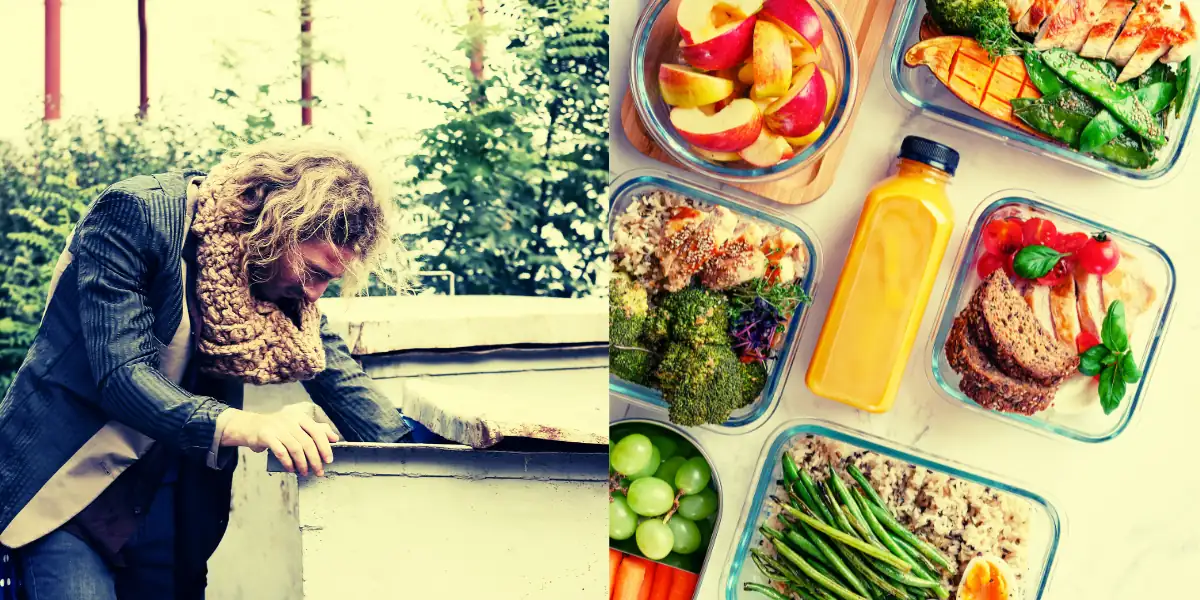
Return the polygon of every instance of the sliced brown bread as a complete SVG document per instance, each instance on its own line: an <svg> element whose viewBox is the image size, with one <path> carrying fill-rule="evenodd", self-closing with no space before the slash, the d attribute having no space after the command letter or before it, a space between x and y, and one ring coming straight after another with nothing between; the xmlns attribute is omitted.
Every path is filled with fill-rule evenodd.
<svg viewBox="0 0 1200 600"><path fill-rule="evenodd" d="M997 270L982 281L963 314L976 343L1000 370L1015 378L1030 380L1046 386L1055 386L1071 375L1080 361L1075 350L1060 343L1052 333L1039 324L1033 311L1012 284L1002 270Z"/></svg>
<svg viewBox="0 0 1200 600"><path fill-rule="evenodd" d="M970 398L983 407L1004 412L1013 412L1028 415L1044 410L1053 400L1055 388L1015 378L999 370L975 343L965 316L959 315L955 319L945 347L948 363L953 370L963 376L959 388Z"/></svg>

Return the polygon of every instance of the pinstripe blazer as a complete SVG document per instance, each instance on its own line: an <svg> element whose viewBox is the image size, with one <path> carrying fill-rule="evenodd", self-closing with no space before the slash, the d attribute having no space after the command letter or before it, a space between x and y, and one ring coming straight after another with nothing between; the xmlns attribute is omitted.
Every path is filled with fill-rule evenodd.
<svg viewBox="0 0 1200 600"><path fill-rule="evenodd" d="M0 544L16 548L39 538L72 518L155 443L168 444L203 469L221 469L225 488L216 497L229 500L228 475L235 463L235 448L221 448L219 460L208 460L218 416L229 407L241 408L241 383L203 378L193 389L209 396L183 390L173 362L181 345L191 351L190 327L185 321L188 298L183 255L190 215L186 186L202 172L189 171L131 178L108 187L88 209L63 253L38 334L0 406ZM378 393L322 316L321 333L326 353L326 370L303 384L314 401L322 407L347 440L395 442L410 431L393 405ZM223 532L228 506L225 501L218 526Z"/></svg>

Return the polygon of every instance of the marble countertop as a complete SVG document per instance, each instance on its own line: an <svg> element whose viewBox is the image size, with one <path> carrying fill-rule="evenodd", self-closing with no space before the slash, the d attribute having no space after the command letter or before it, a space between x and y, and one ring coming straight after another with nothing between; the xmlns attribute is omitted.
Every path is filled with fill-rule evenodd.
<svg viewBox="0 0 1200 600"><path fill-rule="evenodd" d="M1159 597L1195 597L1185 577L1200 570L1200 515L1192 511L1200 491L1200 471L1186 461L1195 454L1200 408L1188 343L1200 330L1200 314L1194 282L1200 273L1200 165L1193 161L1165 186L1140 190L920 116L891 97L885 84L886 59L877 62L836 181L828 193L811 205L780 209L814 228L825 251L824 277L795 356L790 377L774 415L753 430L731 436L704 429L692 430L712 457L724 487L724 512L697 598L721 599L736 527L742 515L760 453L783 423L800 417L826 419L1016 480L1052 499L1066 521L1057 564L1044 599L1126 600ZM1093 445L1045 437L977 414L943 400L925 375L926 342L952 267L952 256L977 205L994 192L1011 188L1027 188L1055 202L1078 208L1157 244L1169 254L1177 271L1176 311L1138 413L1130 429L1111 442ZM829 293L841 270L863 198L870 187L886 175L904 134L922 135L956 148L963 158L950 191L956 214L956 229L893 411L875 416L817 397L805 387L803 375L829 304ZM643 1L613 0L611 11L611 170L615 176L635 168L653 168L716 186L699 175L669 167L640 155L628 142L619 125L619 108L627 90L630 40ZM612 417L666 417L612 399Z"/></svg>

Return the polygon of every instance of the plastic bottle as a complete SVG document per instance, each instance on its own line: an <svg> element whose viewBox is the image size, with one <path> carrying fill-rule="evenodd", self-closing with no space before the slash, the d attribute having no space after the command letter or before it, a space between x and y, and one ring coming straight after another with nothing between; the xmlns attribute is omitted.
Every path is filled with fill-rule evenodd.
<svg viewBox="0 0 1200 600"><path fill-rule="evenodd" d="M850 249L807 373L806 384L815 394L875 413L887 412L892 406L953 228L955 218L945 190L957 167L959 155L955 150L927 139L909 135L902 143L895 174L876 185L867 195Z"/></svg>

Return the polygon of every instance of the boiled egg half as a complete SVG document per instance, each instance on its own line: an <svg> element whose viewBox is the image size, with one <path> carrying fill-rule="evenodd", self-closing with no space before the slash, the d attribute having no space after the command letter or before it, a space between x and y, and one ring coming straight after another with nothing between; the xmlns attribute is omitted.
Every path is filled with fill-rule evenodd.
<svg viewBox="0 0 1200 600"><path fill-rule="evenodd" d="M1018 584L1009 567L1002 559L992 556L979 556L970 561L965 570L957 591L956 600L1019 600Z"/></svg>

